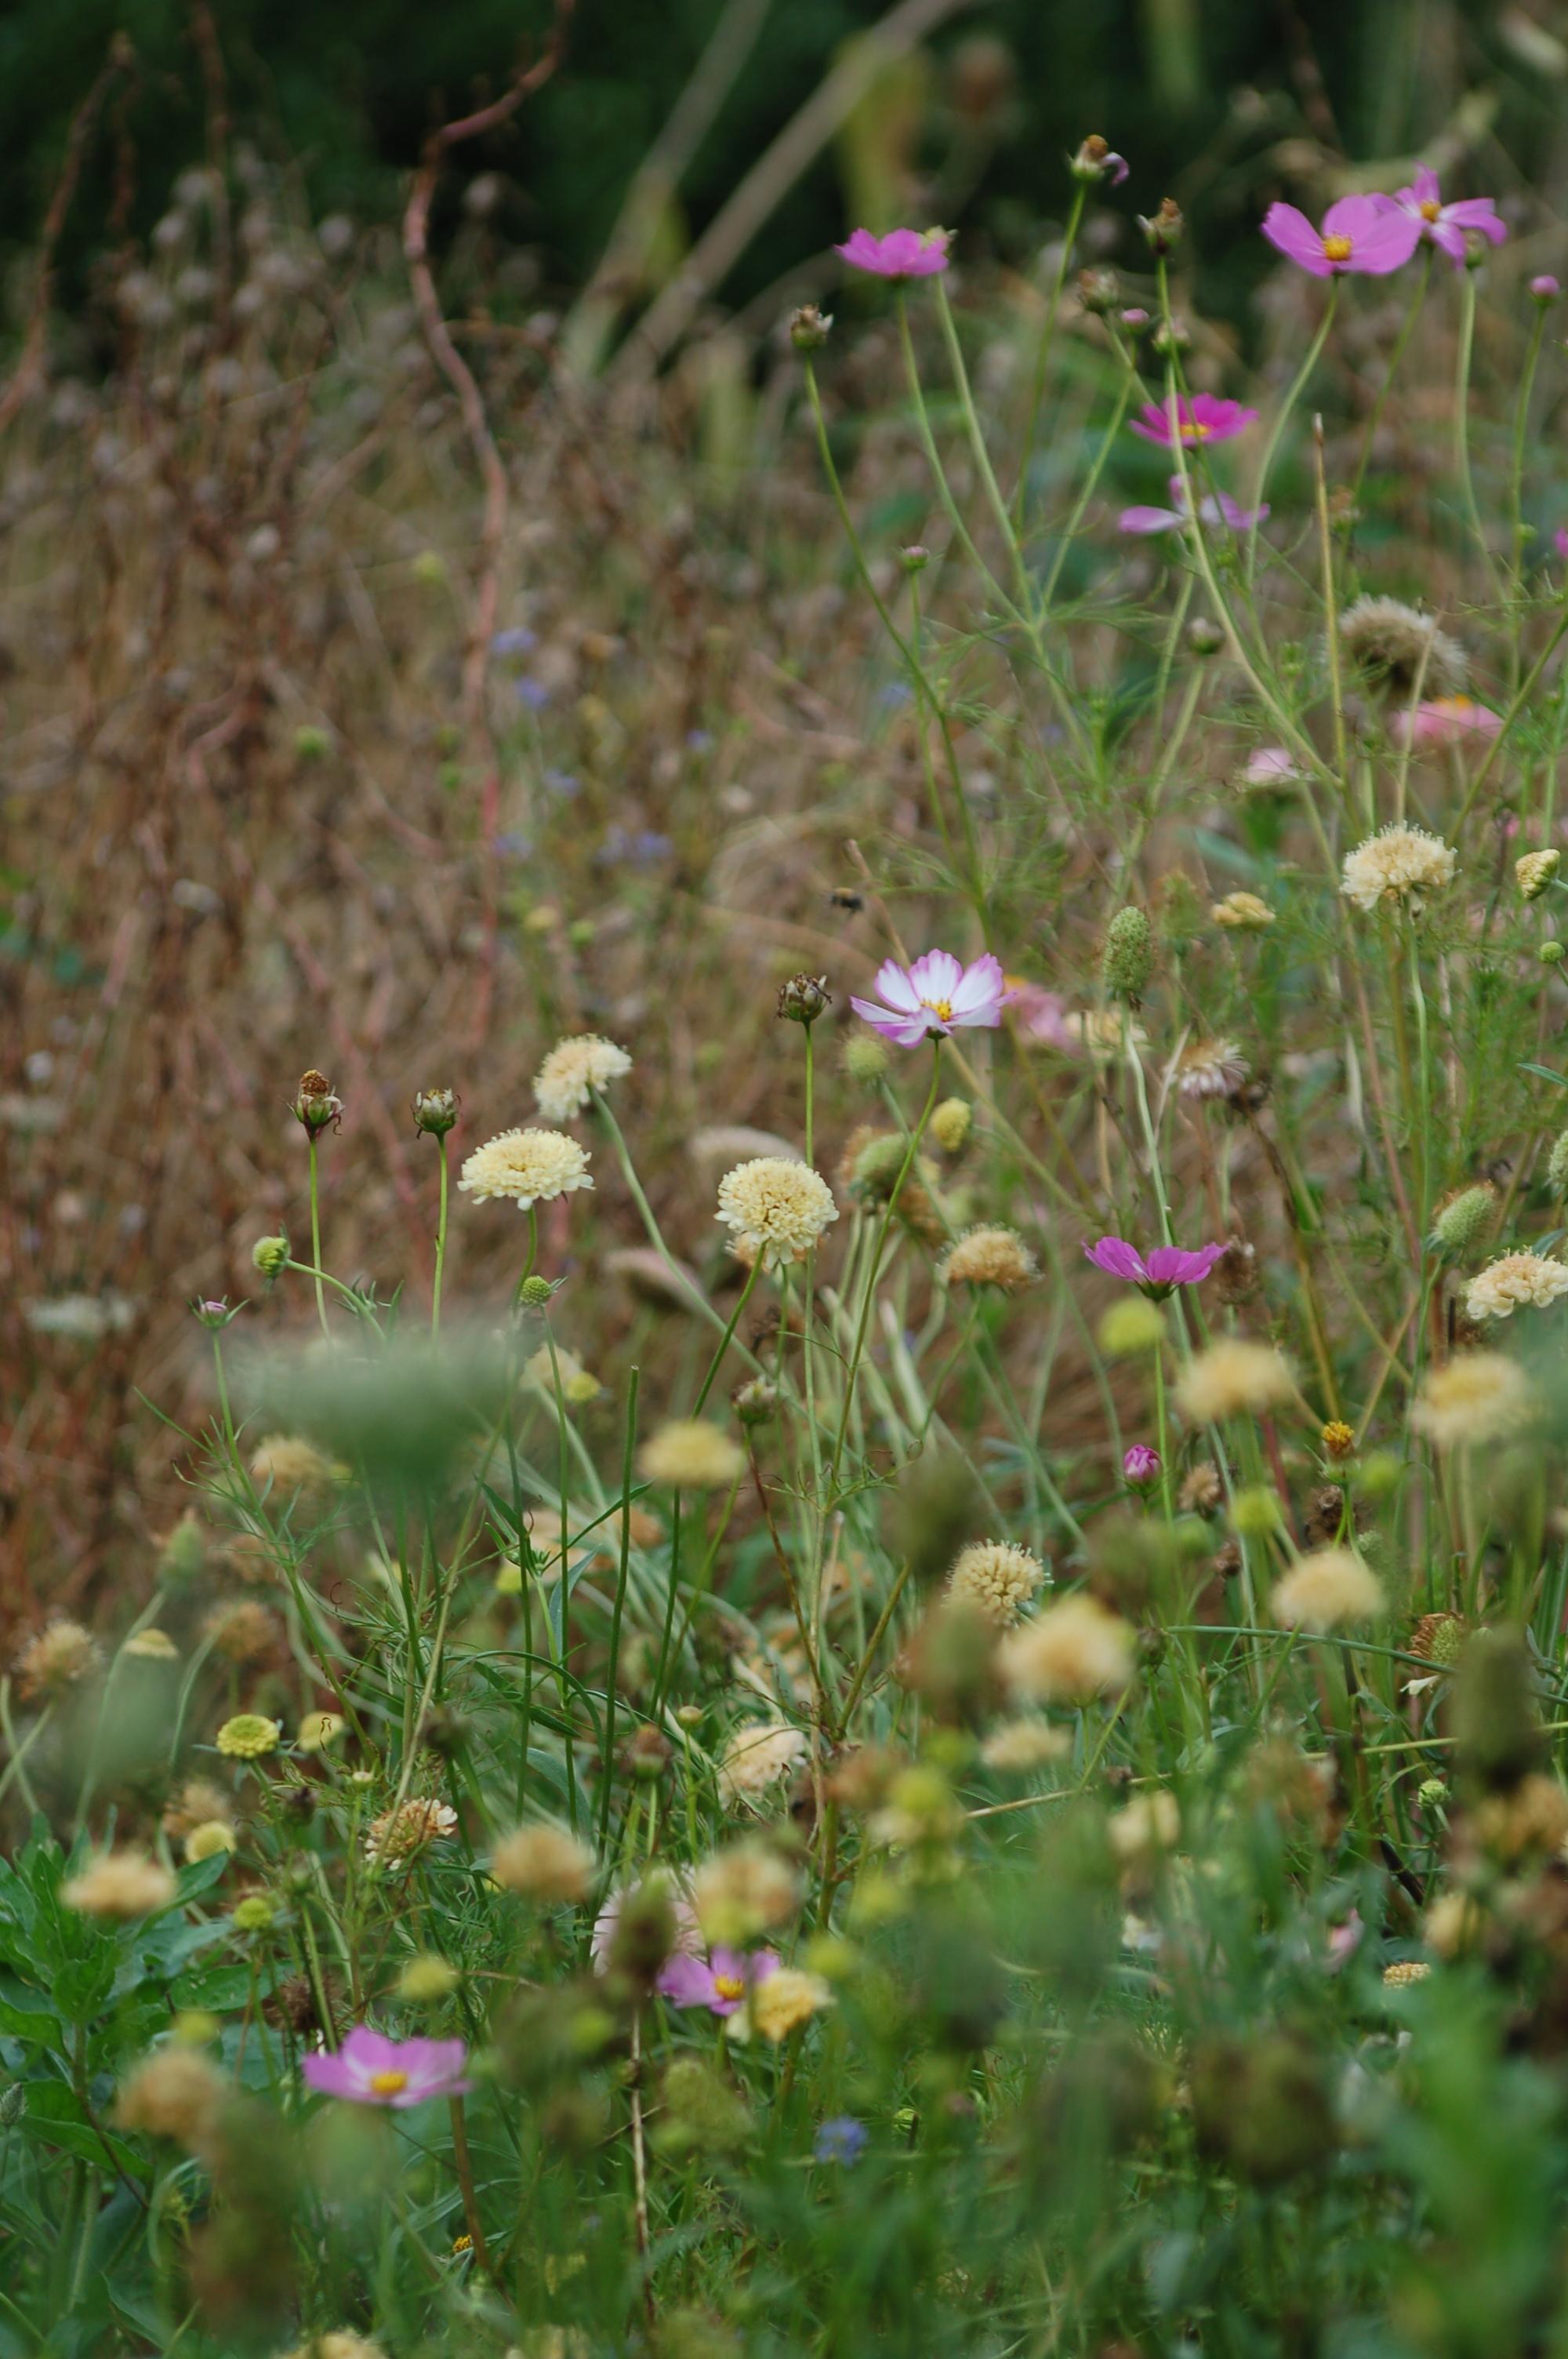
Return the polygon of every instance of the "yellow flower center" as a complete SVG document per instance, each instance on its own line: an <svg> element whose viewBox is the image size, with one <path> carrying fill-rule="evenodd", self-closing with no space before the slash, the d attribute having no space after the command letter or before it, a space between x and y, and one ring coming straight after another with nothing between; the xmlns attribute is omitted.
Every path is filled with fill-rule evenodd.
<svg viewBox="0 0 1568 2359"><path fill-rule="evenodd" d="M951 1003L946 999L937 1001L921 1000L921 1006L937 1016L939 1020L946 1023L951 1019L952 1012Z"/></svg>
<svg viewBox="0 0 1568 2359"><path fill-rule="evenodd" d="M384 2096L395 2095L405 2090L408 2083L408 2073L399 2070L384 2070L372 2074L369 2086L374 2094Z"/></svg>
<svg viewBox="0 0 1568 2359"><path fill-rule="evenodd" d="M1440 218L1441 211L1440 205L1436 201L1429 200L1422 202L1419 207L1421 217L1425 223L1434 223Z"/></svg>
<svg viewBox="0 0 1568 2359"><path fill-rule="evenodd" d="M1211 430L1206 422L1194 420L1187 420L1181 423L1181 435L1184 442L1201 441L1207 440Z"/></svg>
<svg viewBox="0 0 1568 2359"><path fill-rule="evenodd" d="M746 1984L742 1978L732 1975L715 1974L714 1984L716 1995L726 2000L739 2000L745 1995Z"/></svg>
<svg viewBox="0 0 1568 2359"><path fill-rule="evenodd" d="M1353 253L1352 239L1347 235L1341 234L1324 237L1323 249L1325 258L1334 263L1349 262Z"/></svg>
<svg viewBox="0 0 1568 2359"><path fill-rule="evenodd" d="M1466 694L1455 694L1435 700L1437 708L1449 714L1458 717L1463 717L1477 709L1476 700Z"/></svg>

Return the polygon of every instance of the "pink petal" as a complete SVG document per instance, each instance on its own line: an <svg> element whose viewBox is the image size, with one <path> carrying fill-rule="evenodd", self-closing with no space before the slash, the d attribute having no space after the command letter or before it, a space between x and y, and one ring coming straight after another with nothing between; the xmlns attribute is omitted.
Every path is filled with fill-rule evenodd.
<svg viewBox="0 0 1568 2359"><path fill-rule="evenodd" d="M959 961L951 953L941 950L932 950L916 959L909 972L911 982L914 987L919 1002L946 1001L951 1003L961 983L964 972Z"/></svg>
<svg viewBox="0 0 1568 2359"><path fill-rule="evenodd" d="M890 958L878 971L874 986L889 1006L909 1013L917 1012L922 1000L912 973Z"/></svg>
<svg viewBox="0 0 1568 2359"><path fill-rule="evenodd" d="M1441 202L1441 191L1438 175L1433 168L1422 165L1417 168L1411 189L1400 193L1411 197L1418 206L1428 202Z"/></svg>
<svg viewBox="0 0 1568 2359"><path fill-rule="evenodd" d="M1354 237L1350 269L1368 275L1386 275L1408 263L1421 241L1421 223L1401 212L1391 211L1375 215L1368 225Z"/></svg>
<svg viewBox="0 0 1568 2359"><path fill-rule="evenodd" d="M949 996L955 1015L974 1013L989 1005L999 1005L1005 992L1005 979L1000 962L993 953L983 954L963 972Z"/></svg>
<svg viewBox="0 0 1568 2359"><path fill-rule="evenodd" d="M1148 1276L1143 1258L1130 1244L1120 1238L1107 1236L1091 1245L1086 1241L1083 1248L1087 1258L1104 1272L1131 1282L1141 1282Z"/></svg>
<svg viewBox="0 0 1568 2359"><path fill-rule="evenodd" d="M1322 237L1298 208L1278 201L1270 206L1261 224L1261 233L1279 252L1315 275L1327 276L1330 267L1323 253Z"/></svg>
<svg viewBox="0 0 1568 2359"><path fill-rule="evenodd" d="M679 2006L710 2006L715 1998L715 1969L698 1959L676 1953L666 1961L656 1980L656 1988L671 2004Z"/></svg>
<svg viewBox="0 0 1568 2359"><path fill-rule="evenodd" d="M1118 518L1118 528L1123 533L1146 536L1162 533L1184 526L1187 518L1180 512L1151 506L1137 506L1122 510Z"/></svg>

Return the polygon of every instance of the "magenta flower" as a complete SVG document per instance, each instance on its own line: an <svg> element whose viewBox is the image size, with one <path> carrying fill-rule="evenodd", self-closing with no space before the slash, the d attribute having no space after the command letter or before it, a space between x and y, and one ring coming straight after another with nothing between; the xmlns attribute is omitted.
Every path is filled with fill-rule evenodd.
<svg viewBox="0 0 1568 2359"><path fill-rule="evenodd" d="M1338 200L1327 209L1319 230L1295 207L1278 201L1271 206L1263 220L1262 234L1275 248L1311 275L1325 277L1351 274L1387 275L1409 261L1422 235L1422 220L1406 212L1398 201L1384 196L1353 196Z"/></svg>
<svg viewBox="0 0 1568 2359"><path fill-rule="evenodd" d="M941 274L948 266L951 233L935 228L925 232L898 228L879 238L865 228L858 228L848 240L834 249L850 266L877 277L898 282Z"/></svg>
<svg viewBox="0 0 1568 2359"><path fill-rule="evenodd" d="M1220 1243L1192 1250L1162 1245L1152 1249L1146 1257L1126 1240L1108 1235L1084 1246L1085 1255L1094 1266L1109 1275L1139 1285L1152 1299L1161 1299L1178 1286L1196 1284L1206 1278L1227 1248Z"/></svg>
<svg viewBox="0 0 1568 2359"><path fill-rule="evenodd" d="M1419 702L1412 715L1405 711L1395 715L1394 733L1401 743L1421 746L1440 746L1462 743L1468 739L1489 739L1498 735L1503 725L1501 715L1464 694Z"/></svg>
<svg viewBox="0 0 1568 2359"><path fill-rule="evenodd" d="M1153 535L1184 527L1189 521L1189 510L1183 479L1179 475L1169 478L1170 493L1174 505L1169 509L1152 506L1136 506L1122 511L1117 522L1121 532L1139 535ZM1268 517L1268 506L1247 511L1222 492L1203 495L1198 502L1198 515L1205 527L1225 526L1233 530L1247 530Z"/></svg>
<svg viewBox="0 0 1568 2359"><path fill-rule="evenodd" d="M1186 447L1230 440L1255 421L1259 413L1235 400L1201 393L1189 397L1177 397L1176 414L1181 443ZM1131 430L1146 440L1169 448L1173 443L1170 412L1165 403L1148 402L1131 425Z"/></svg>
<svg viewBox="0 0 1568 2359"><path fill-rule="evenodd" d="M730 2017L744 2005L750 1990L773 1973L780 1962L776 1953L764 1951L751 1954L718 1946L704 1959L677 1952L667 1961L654 1985L676 2007L705 2006L717 2017Z"/></svg>
<svg viewBox="0 0 1568 2359"><path fill-rule="evenodd" d="M1499 245L1507 237L1507 228L1488 199L1467 200L1446 205L1442 202L1437 174L1428 167L1418 167L1412 186L1398 190L1390 202L1415 226L1417 243L1430 243L1448 255L1457 268L1465 266L1469 257L1467 233L1476 234Z"/></svg>
<svg viewBox="0 0 1568 2359"><path fill-rule="evenodd" d="M1159 1481L1162 1469L1162 1463L1159 1452L1149 1445L1140 1443L1130 1446L1124 1454L1122 1470L1124 1479L1130 1487L1141 1490L1150 1488Z"/></svg>
<svg viewBox="0 0 1568 2359"><path fill-rule="evenodd" d="M317 2092L358 2103L406 2109L432 2098L463 2094L471 2085L463 2075L468 2053L461 2039L442 2040L418 2038L399 2041L361 2026L352 2028L337 2052L316 2051L304 2058L301 2071L308 2084Z"/></svg>
<svg viewBox="0 0 1568 2359"><path fill-rule="evenodd" d="M879 970L874 984L887 1006L852 996L851 1007L884 1037L901 1046L913 1048L927 1037L946 1037L954 1028L1000 1026L1001 1009L1011 998L1000 962L989 951L965 968L952 953L935 949L922 955L906 970L890 958Z"/></svg>
<svg viewBox="0 0 1568 2359"><path fill-rule="evenodd" d="M1536 301L1545 304L1555 300L1562 291L1560 281L1552 274L1541 274L1530 278L1528 291Z"/></svg>

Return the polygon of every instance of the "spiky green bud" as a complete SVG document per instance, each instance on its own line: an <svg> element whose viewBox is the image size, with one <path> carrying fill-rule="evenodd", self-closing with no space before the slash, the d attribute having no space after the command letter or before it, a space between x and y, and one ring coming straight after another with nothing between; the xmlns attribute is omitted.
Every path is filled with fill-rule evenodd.
<svg viewBox="0 0 1568 2359"><path fill-rule="evenodd" d="M1132 904L1116 912L1106 932L1101 973L1107 993L1136 1006L1140 1003L1152 973L1154 951L1152 931L1146 913Z"/></svg>

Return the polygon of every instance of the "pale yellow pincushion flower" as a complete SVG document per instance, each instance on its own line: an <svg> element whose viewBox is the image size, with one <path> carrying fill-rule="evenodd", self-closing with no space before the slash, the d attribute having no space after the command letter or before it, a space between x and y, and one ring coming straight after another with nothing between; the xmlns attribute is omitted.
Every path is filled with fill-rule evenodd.
<svg viewBox="0 0 1568 2359"><path fill-rule="evenodd" d="M1261 1415L1291 1400L1294 1388L1289 1364L1274 1347L1240 1338L1221 1338L1194 1357L1178 1378L1173 1395L1181 1413L1190 1423L1215 1423L1240 1414Z"/></svg>
<svg viewBox="0 0 1568 2359"><path fill-rule="evenodd" d="M576 1903L586 1897L595 1873L594 1854L572 1834L545 1821L518 1829L500 1840L493 1849L491 1872L492 1880L503 1888L547 1904Z"/></svg>
<svg viewBox="0 0 1568 2359"><path fill-rule="evenodd" d="M971 1543L961 1550L946 1578L946 1593L950 1599L968 1605L998 1628L1011 1627L1045 1578L1045 1566L1031 1550L1018 1544L994 1541Z"/></svg>
<svg viewBox="0 0 1568 2359"><path fill-rule="evenodd" d="M574 1138L552 1129L521 1128L498 1135L470 1154L463 1164L458 1185L479 1201L496 1199L514 1201L521 1210L593 1186L587 1153Z"/></svg>
<svg viewBox="0 0 1568 2359"><path fill-rule="evenodd" d="M1343 864L1342 893L1369 915L1383 906L1404 904L1419 908L1423 897L1443 889L1452 881L1456 865L1454 849L1424 830L1396 823L1383 829L1347 854Z"/></svg>
<svg viewBox="0 0 1568 2359"><path fill-rule="evenodd" d="M1270 1599L1273 1619L1282 1626L1325 1633L1376 1617L1385 1608L1384 1592L1375 1574L1348 1549L1330 1547L1299 1558L1276 1584Z"/></svg>
<svg viewBox="0 0 1568 2359"><path fill-rule="evenodd" d="M717 1218L734 1232L736 1248L752 1259L760 1254L766 1267L776 1267L803 1257L839 1213L827 1182L810 1166L780 1157L762 1157L737 1165L719 1181Z"/></svg>
<svg viewBox="0 0 1568 2359"><path fill-rule="evenodd" d="M1536 1400L1528 1379L1516 1363L1498 1353L1476 1352L1459 1356L1427 1374L1411 1411L1411 1426L1442 1449L1479 1445L1503 1439L1530 1422Z"/></svg>
<svg viewBox="0 0 1568 2359"><path fill-rule="evenodd" d="M650 1436L639 1454L639 1469L644 1480L676 1489L711 1490L725 1489L738 1480L745 1465L745 1453L732 1436L704 1419L671 1420Z"/></svg>
<svg viewBox="0 0 1568 2359"><path fill-rule="evenodd" d="M1024 1622L1002 1641L997 1658L1003 1680L1017 1698L1039 1702L1081 1702L1094 1696L1118 1694L1131 1681L1134 1665L1134 1635L1129 1625L1085 1592L1061 1600Z"/></svg>
<svg viewBox="0 0 1568 2359"><path fill-rule="evenodd" d="M631 1071L633 1060L626 1050L599 1035L565 1038L549 1052L535 1078L534 1092L537 1107L546 1122L554 1124L568 1120L587 1107L593 1093Z"/></svg>
<svg viewBox="0 0 1568 2359"><path fill-rule="evenodd" d="M821 1975L783 1966L752 1984L747 2006L728 2019L728 2038L745 2040L755 2035L776 2046L833 2003L831 1987Z"/></svg>
<svg viewBox="0 0 1568 2359"><path fill-rule="evenodd" d="M1505 1254L1487 1265L1469 1282L1465 1301L1466 1315L1473 1321L1508 1318L1519 1307L1545 1308L1568 1291L1568 1266L1550 1257L1528 1252Z"/></svg>
<svg viewBox="0 0 1568 2359"><path fill-rule="evenodd" d="M128 1849L101 1854L60 1887L59 1898L66 1907L84 1915L128 1922L170 1907L177 1895L176 1880L168 1869L145 1854Z"/></svg>
<svg viewBox="0 0 1568 2359"><path fill-rule="evenodd" d="M745 1723L732 1732L720 1755L718 1770L720 1791L730 1808L754 1799L799 1768L806 1756L806 1739L800 1730L782 1722Z"/></svg>
<svg viewBox="0 0 1568 2359"><path fill-rule="evenodd" d="M991 1287L1011 1295L1032 1284L1038 1277L1038 1265L1032 1251L1016 1231L1001 1225L979 1224L965 1232L948 1250L938 1270L942 1281L950 1286Z"/></svg>

